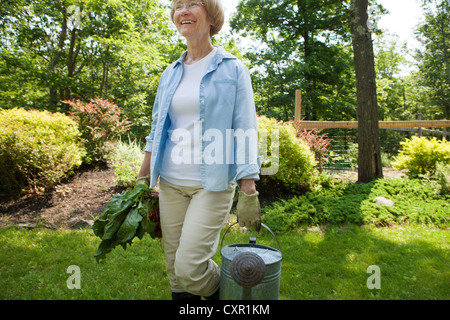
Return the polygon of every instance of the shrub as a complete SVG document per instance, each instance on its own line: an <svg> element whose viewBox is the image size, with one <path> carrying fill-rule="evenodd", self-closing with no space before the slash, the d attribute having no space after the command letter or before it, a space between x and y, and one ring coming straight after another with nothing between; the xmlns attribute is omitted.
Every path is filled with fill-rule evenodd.
<svg viewBox="0 0 450 320"><path fill-rule="evenodd" d="M107 158L107 162L113 167L115 175L115 183L120 186L129 187L135 187L135 181L137 177L144 158L144 153L139 145L134 141L129 141L128 143L121 141L119 141L115 149L115 152L111 153Z"/></svg>
<svg viewBox="0 0 450 320"><path fill-rule="evenodd" d="M407 169L409 170L408 175L411 177L415 177L429 173L433 175L436 171L436 163L440 162L444 164L450 164L450 142L446 141L441 141L434 137L430 139L425 137L414 137L411 140L406 138L406 141L401 142L402 148L398 156L394 158L393 166L398 170Z"/></svg>
<svg viewBox="0 0 450 320"><path fill-rule="evenodd" d="M301 129L300 124L301 126L301 121L293 121L291 122L297 133L298 138L307 142L309 146L313 152L315 156L315 158L318 163L319 171L322 172L324 164L328 158L328 153L332 145L332 140L326 136L329 134L321 134L321 130L316 129L310 130Z"/></svg>
<svg viewBox="0 0 450 320"><path fill-rule="evenodd" d="M103 161L108 154L113 150L116 142L123 134L127 132L130 126L130 122L126 119L121 119L122 110L114 103L106 100L98 99L94 99L89 103L84 103L79 100L67 101L62 101L71 106L73 110L70 114L78 123L82 133L82 137L87 153L87 157L83 160L88 163L95 161Z"/></svg>
<svg viewBox="0 0 450 320"><path fill-rule="evenodd" d="M446 194L450 194L450 165L448 164L444 164L440 162L436 162L436 173L435 173L437 180L438 185L437 192L437 193L442 195Z"/></svg>
<svg viewBox="0 0 450 320"><path fill-rule="evenodd" d="M278 170L276 174L268 175L261 175L261 180L257 189L266 189L269 193L273 192L276 187L286 188L289 192L298 193L310 189L313 177L317 175L315 168L316 163L313 152L305 141L297 138L296 132L291 123L281 123L274 119L268 118L265 116L259 116L257 121L261 138L261 132L267 132L267 146L260 145L260 150L267 150L267 157L263 163L263 168L275 165L273 161L278 161ZM277 130L279 135L278 157L271 154L272 136L273 130Z"/></svg>
<svg viewBox="0 0 450 320"><path fill-rule="evenodd" d="M446 195L450 194L450 165L438 162L436 164L436 171L433 175L429 173L424 176L425 180L429 182L434 186L436 194L441 195Z"/></svg>
<svg viewBox="0 0 450 320"><path fill-rule="evenodd" d="M309 192L302 196L297 196L287 200L274 202L269 206L263 208L265 213L262 218L263 223L268 225L274 232L287 232L299 227L315 225L338 225L346 223L359 224L373 224L377 226L386 226L404 223L419 223L430 224L442 228L448 228L450 220L448 212L450 196L436 194L434 185L424 180L414 179L378 179L366 184L351 184L347 182L336 184L330 189L323 188L315 192ZM382 206L375 204L374 199L380 196L388 198L395 202L395 207Z"/></svg>
<svg viewBox="0 0 450 320"><path fill-rule="evenodd" d="M0 173L2 180L0 187L0 193L11 195L18 195L25 190L34 191L50 187L74 168L80 165L85 152L79 141L80 134L76 122L61 113L40 112L35 110L29 111L22 109L0 110Z"/></svg>

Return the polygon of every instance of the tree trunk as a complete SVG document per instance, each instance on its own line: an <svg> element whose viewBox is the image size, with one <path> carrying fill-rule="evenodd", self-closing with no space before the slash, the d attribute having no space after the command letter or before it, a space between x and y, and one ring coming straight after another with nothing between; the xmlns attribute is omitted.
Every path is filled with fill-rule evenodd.
<svg viewBox="0 0 450 320"><path fill-rule="evenodd" d="M370 31L367 24L368 20L367 7L368 9L368 0L351 0L351 28L357 90L357 96L358 144L359 148L358 157L358 182L365 183L383 177L381 158L381 154L379 130L377 96L376 88L373 46Z"/></svg>
<svg viewBox="0 0 450 320"><path fill-rule="evenodd" d="M77 54L75 51L75 45L76 41L77 31L76 27L74 27L71 32L70 44L67 63L67 68L68 72L67 74L69 82L69 86L65 88L65 100L70 100L72 91L71 88L71 82L74 76L74 74L76 63L76 58Z"/></svg>
<svg viewBox="0 0 450 320"><path fill-rule="evenodd" d="M109 57L109 49L110 49L109 45L107 46L106 47L106 52L104 55L105 59L103 60L103 66L102 79L100 87L100 98L105 99L107 99L108 91L107 85L108 87L108 81L109 63L107 58ZM102 92L105 91L105 94Z"/></svg>
<svg viewBox="0 0 450 320"><path fill-rule="evenodd" d="M49 71L52 77L49 90L50 96L50 104L53 109L56 110L58 102L58 88L54 82L56 77L57 70L57 66L61 57L65 45L65 41L67 36L67 14L66 7L62 9L63 18L61 27L61 31L58 44L54 51L54 54L49 63Z"/></svg>
<svg viewBox="0 0 450 320"><path fill-rule="evenodd" d="M65 96L64 100L71 100L73 82L72 84L75 73L78 55L81 49L81 45L79 42L77 45L77 38L79 31L79 23L75 22L70 33L70 44L68 56L67 61L67 69L68 71L67 76L69 81L68 86L65 90ZM81 13L83 12L83 8L79 8L77 12L73 13L74 17L74 21L81 19Z"/></svg>
<svg viewBox="0 0 450 320"><path fill-rule="evenodd" d="M297 9L298 7L297 15L299 16L298 20L304 22L298 25L298 33L303 39L303 48L304 60L307 64L312 52L313 51L311 47L314 40L313 35L308 24L308 12L307 8L308 4L303 0L297 0ZM309 71L304 71L303 76L308 86L303 89L303 94L308 102L303 104L303 107L305 115L305 120L313 121L317 119L315 115L314 105L313 94L311 94L314 90L313 80L311 75L311 71L307 70Z"/></svg>

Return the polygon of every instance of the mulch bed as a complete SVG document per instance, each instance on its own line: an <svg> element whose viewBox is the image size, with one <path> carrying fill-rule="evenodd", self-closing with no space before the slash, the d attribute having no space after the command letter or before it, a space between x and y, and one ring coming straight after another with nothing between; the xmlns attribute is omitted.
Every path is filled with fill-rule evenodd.
<svg viewBox="0 0 450 320"><path fill-rule="evenodd" d="M17 199L5 198L0 198L0 227L5 227L11 225L34 226L39 225L55 229L65 229L69 227L69 221L73 218L92 220L103 212L104 208L114 194L121 192L124 188L116 186L114 179L114 170L105 164L96 164L98 165L82 167L78 170L75 175L68 179L57 184L50 190L42 194L31 194L25 195Z"/></svg>

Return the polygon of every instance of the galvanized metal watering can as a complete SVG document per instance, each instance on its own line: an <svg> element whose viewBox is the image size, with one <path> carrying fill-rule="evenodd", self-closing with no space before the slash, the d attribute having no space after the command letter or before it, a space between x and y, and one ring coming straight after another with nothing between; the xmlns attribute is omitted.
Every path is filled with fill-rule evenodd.
<svg viewBox="0 0 450 320"><path fill-rule="evenodd" d="M222 248L225 237L233 225L228 228L221 241L221 255L222 259L221 266L220 300L278 300L280 287L281 264L282 256L280 243L274 233L264 224L260 224L270 232L277 242L280 250L264 245L256 244L256 237L251 237L249 243L232 244Z"/></svg>

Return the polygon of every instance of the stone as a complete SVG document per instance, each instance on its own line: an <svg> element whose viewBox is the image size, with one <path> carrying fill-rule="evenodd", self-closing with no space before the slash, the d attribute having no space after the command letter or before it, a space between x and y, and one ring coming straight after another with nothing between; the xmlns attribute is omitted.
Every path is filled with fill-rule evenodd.
<svg viewBox="0 0 450 320"><path fill-rule="evenodd" d="M93 220L87 220L79 218L73 218L69 220L68 224L71 229L82 229L87 227L90 228L93 226L94 222Z"/></svg>
<svg viewBox="0 0 450 320"><path fill-rule="evenodd" d="M42 227L49 229L56 230L57 228L57 227L54 223L43 221L42 223L42 221L38 223L21 223L15 224L15 226L32 230L33 229L37 228Z"/></svg>
<svg viewBox="0 0 450 320"><path fill-rule="evenodd" d="M395 206L395 202L394 202L391 200L384 197L376 197L374 200L374 202L378 205L383 206L387 206L391 207Z"/></svg>

